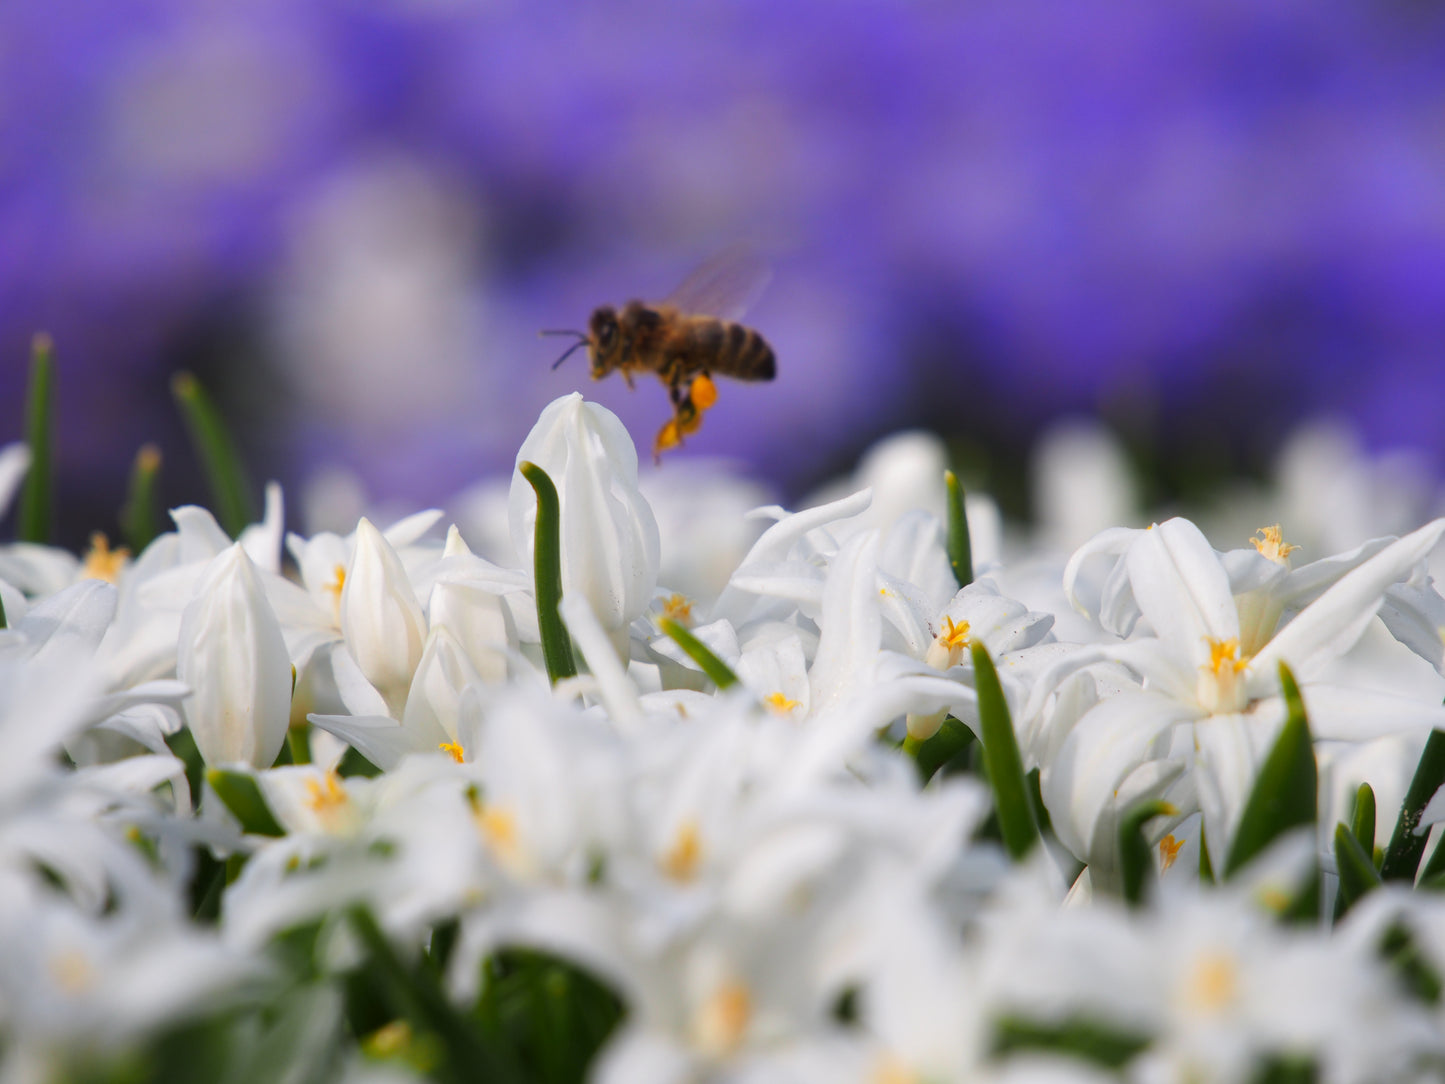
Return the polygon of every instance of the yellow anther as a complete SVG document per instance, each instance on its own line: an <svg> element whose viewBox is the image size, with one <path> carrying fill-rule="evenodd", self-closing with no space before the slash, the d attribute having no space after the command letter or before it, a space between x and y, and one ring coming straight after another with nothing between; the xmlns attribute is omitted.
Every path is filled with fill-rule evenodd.
<svg viewBox="0 0 1445 1084"><path fill-rule="evenodd" d="M413 1038L412 1028L407 1021L395 1020L363 1038L361 1046L364 1053L370 1057L383 1060L393 1058L403 1053L411 1046Z"/></svg>
<svg viewBox="0 0 1445 1084"><path fill-rule="evenodd" d="M705 411L709 409L716 403L717 397L716 386L707 374L699 374L693 380L690 387L689 396L695 407L700 411Z"/></svg>
<svg viewBox="0 0 1445 1084"><path fill-rule="evenodd" d="M968 646L969 642L970 626L969 622L965 620L955 624L951 617L945 615L943 619L944 629L940 632L939 637L944 646L952 650Z"/></svg>
<svg viewBox="0 0 1445 1084"><path fill-rule="evenodd" d="M1177 839L1172 834L1168 834L1159 841L1158 845L1161 863L1161 872L1169 870L1175 862L1184 845L1183 841Z"/></svg>
<svg viewBox="0 0 1445 1084"><path fill-rule="evenodd" d="M699 829L695 820L687 819L679 825L673 844L661 859L660 866L671 879L681 882L688 882L694 878L701 863L703 848Z"/></svg>
<svg viewBox="0 0 1445 1084"><path fill-rule="evenodd" d="M313 778L307 779L308 805L314 812L320 814L346 804L349 798L336 772L327 772L319 779Z"/></svg>
<svg viewBox="0 0 1445 1084"><path fill-rule="evenodd" d="M439 744L438 748L449 754L456 763L463 763L464 755L464 750L460 743L446 742Z"/></svg>
<svg viewBox="0 0 1445 1084"><path fill-rule="evenodd" d="M1256 899L1263 908L1277 915L1283 915L1293 905L1294 901L1288 893L1277 886L1267 886L1259 889L1256 895Z"/></svg>
<svg viewBox="0 0 1445 1084"><path fill-rule="evenodd" d="M1188 1006L1198 1011L1211 1013L1220 1011L1233 1001L1236 996L1238 985L1237 965L1233 957L1220 953L1203 955L1198 961L1187 982L1184 992L1185 1001Z"/></svg>
<svg viewBox="0 0 1445 1084"><path fill-rule="evenodd" d="M700 1008L693 1021L693 1037L697 1046L705 1053L713 1057L720 1057L731 1053L739 1047L746 1034L751 1018L751 998L749 990L740 981L732 980L723 983Z"/></svg>
<svg viewBox="0 0 1445 1084"><path fill-rule="evenodd" d="M66 949L53 956L49 962L51 975L64 993L71 995L78 995L91 988L95 984L96 974L89 960L79 951L72 949Z"/></svg>
<svg viewBox="0 0 1445 1084"><path fill-rule="evenodd" d="M1210 647L1211 655L1210 667L1216 675L1223 674L1227 668L1234 673L1244 670L1248 663L1248 659L1239 657L1239 642L1236 637L1221 641L1210 638L1206 638Z"/></svg>
<svg viewBox="0 0 1445 1084"><path fill-rule="evenodd" d="M130 551L125 546L110 550L107 536L102 532L97 531L91 535L90 548L85 557L81 573L82 578L102 580L113 584L118 582L119 575L130 556Z"/></svg>
<svg viewBox="0 0 1445 1084"><path fill-rule="evenodd" d="M876 1064L869 1078L870 1084L918 1084L921 1078L893 1056L885 1054Z"/></svg>
<svg viewBox="0 0 1445 1084"><path fill-rule="evenodd" d="M521 856L516 817L504 807L477 802L474 806L474 819L483 837L499 858L509 865L516 865Z"/></svg>
<svg viewBox="0 0 1445 1084"><path fill-rule="evenodd" d="M1261 555L1278 564L1285 564L1290 554L1300 547L1284 543L1282 539L1282 533L1280 524L1275 525L1258 529L1250 541Z"/></svg>
<svg viewBox="0 0 1445 1084"><path fill-rule="evenodd" d="M692 606L690 600L680 593L674 593L662 602L662 616L676 621L684 626L691 627L692 623Z"/></svg>
<svg viewBox="0 0 1445 1084"><path fill-rule="evenodd" d="M800 702L789 698L781 692L774 692L764 698L764 703L777 714L788 714L800 706Z"/></svg>
<svg viewBox="0 0 1445 1084"><path fill-rule="evenodd" d="M340 600L343 592L346 579L346 567L338 562L334 567L332 580L324 585L321 589L332 596L333 616L335 623L339 625L340 619Z"/></svg>

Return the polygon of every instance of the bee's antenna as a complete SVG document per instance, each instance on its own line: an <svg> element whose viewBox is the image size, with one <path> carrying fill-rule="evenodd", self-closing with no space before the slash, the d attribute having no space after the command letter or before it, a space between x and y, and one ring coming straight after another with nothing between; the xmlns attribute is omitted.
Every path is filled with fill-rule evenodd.
<svg viewBox="0 0 1445 1084"><path fill-rule="evenodd" d="M575 336L578 340L562 354L551 367L555 371L569 356L588 342L589 338L586 334L575 330L541 330L539 336Z"/></svg>

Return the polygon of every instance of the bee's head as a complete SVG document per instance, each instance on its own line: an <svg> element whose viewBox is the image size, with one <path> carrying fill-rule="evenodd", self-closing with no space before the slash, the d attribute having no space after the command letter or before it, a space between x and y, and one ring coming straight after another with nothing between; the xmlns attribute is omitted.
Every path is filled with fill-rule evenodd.
<svg viewBox="0 0 1445 1084"><path fill-rule="evenodd" d="M617 367L621 359L621 336L617 313L612 306L601 306L594 310L589 320L588 351L591 364L591 374L594 379L601 379Z"/></svg>

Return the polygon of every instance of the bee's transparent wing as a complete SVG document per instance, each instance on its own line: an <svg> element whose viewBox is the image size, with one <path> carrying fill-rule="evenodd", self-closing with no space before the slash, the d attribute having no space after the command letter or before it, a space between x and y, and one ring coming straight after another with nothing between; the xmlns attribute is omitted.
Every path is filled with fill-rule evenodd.
<svg viewBox="0 0 1445 1084"><path fill-rule="evenodd" d="M769 263L751 246L740 243L730 246L709 259L689 275L685 281L662 302L683 312L713 316L730 321L738 321L762 293L773 275Z"/></svg>

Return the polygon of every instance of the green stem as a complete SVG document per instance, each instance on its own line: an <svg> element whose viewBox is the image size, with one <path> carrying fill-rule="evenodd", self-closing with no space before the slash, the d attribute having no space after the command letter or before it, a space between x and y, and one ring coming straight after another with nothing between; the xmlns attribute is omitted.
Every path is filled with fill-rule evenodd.
<svg viewBox="0 0 1445 1084"><path fill-rule="evenodd" d="M172 378L172 392L181 412L193 445L207 477L218 522L233 539L255 518L249 487L235 443L212 400L192 374L182 371Z"/></svg>
<svg viewBox="0 0 1445 1084"><path fill-rule="evenodd" d="M739 678L728 666L688 629L675 619L663 617L659 619L659 628L677 643L688 656L699 665L720 690L739 684Z"/></svg>
<svg viewBox="0 0 1445 1084"><path fill-rule="evenodd" d="M529 461L523 461L518 469L535 491L538 503L534 547L534 578L539 630L547 673L552 684L577 675L571 640L559 611L562 594L560 555L560 505L555 485L543 468Z"/></svg>
<svg viewBox="0 0 1445 1084"><path fill-rule="evenodd" d="M50 540L53 523L53 449L54 359L53 342L48 334L38 333L33 337L26 405L26 438L31 458L21 496L18 514L18 536L21 541L44 544Z"/></svg>

